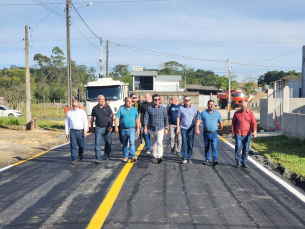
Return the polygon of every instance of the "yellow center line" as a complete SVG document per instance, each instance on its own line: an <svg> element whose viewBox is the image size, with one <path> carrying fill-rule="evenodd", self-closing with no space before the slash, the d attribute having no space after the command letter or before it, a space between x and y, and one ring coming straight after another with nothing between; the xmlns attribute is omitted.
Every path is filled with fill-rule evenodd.
<svg viewBox="0 0 305 229"><path fill-rule="evenodd" d="M219 138L225 142L227 142L227 140L222 137L218 135Z"/></svg>
<svg viewBox="0 0 305 229"><path fill-rule="evenodd" d="M103 225L121 189L128 174L132 167L134 163L127 163L122 170L117 178L101 204L94 215L89 224L86 229L100 229ZM140 154L145 144L143 142L143 144L139 146L136 152L136 157Z"/></svg>
<svg viewBox="0 0 305 229"><path fill-rule="evenodd" d="M23 163L38 157L46 153L48 153L48 152L53 150L55 148L51 148L51 149L44 151L36 155L24 160L18 162L13 164L15 166ZM90 131L87 135L91 134L91 133ZM66 142L65 144L67 144Z"/></svg>

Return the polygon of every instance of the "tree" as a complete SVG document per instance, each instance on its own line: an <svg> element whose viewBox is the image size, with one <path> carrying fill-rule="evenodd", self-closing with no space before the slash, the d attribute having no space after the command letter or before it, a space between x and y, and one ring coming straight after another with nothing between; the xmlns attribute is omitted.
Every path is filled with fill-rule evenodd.
<svg viewBox="0 0 305 229"><path fill-rule="evenodd" d="M128 83L130 87L133 87L133 80L128 69L128 65L123 65L119 64L114 67L112 72L108 75L111 77L115 80L118 80L125 83Z"/></svg>
<svg viewBox="0 0 305 229"><path fill-rule="evenodd" d="M272 82L283 79L286 76L291 75L295 76L300 79L301 79L302 74L300 72L296 72L295 70L286 72L282 71L269 71L263 75L261 75L258 79L258 85L262 86L263 85L270 84L268 83Z"/></svg>

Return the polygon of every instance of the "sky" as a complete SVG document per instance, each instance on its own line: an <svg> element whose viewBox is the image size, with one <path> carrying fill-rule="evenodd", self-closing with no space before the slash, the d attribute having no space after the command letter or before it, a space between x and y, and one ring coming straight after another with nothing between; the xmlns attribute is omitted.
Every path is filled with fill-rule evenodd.
<svg viewBox="0 0 305 229"><path fill-rule="evenodd" d="M305 43L305 19L304 15L305 1L301 0L233 0L229 1L221 0L170 0L166 1L144 0L91 0L92 5L86 6L90 1L80 0L71 0L82 18L77 14L76 10L71 10L71 57L78 64L83 64L89 67L93 66L100 73L100 37L103 41L103 68L105 73L106 54L105 50L106 40L109 40L109 73L116 64L128 64L131 70L132 66L143 66L149 68L161 68L165 62L176 61L188 67L213 71L219 75L228 75L228 58L231 63L231 74L236 75L238 82L245 82L250 79L255 79L268 71L284 71L295 70L301 73L302 59L302 47ZM65 0L0 0L0 22L1 26L0 39L0 69L14 65L25 67L25 45L23 40L25 36L25 24L31 28L29 32L30 46L30 66L35 67L34 55L38 53L48 56L52 55L52 49L56 46L62 49L65 54L67 49L66 43Z"/></svg>

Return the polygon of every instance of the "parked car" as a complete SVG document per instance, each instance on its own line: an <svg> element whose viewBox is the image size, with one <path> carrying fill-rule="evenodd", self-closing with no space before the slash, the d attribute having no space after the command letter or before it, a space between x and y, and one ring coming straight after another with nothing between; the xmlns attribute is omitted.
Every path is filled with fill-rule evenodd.
<svg viewBox="0 0 305 229"><path fill-rule="evenodd" d="M19 117L21 116L21 112L16 110L13 110L6 106L2 105L0 105L0 117Z"/></svg>

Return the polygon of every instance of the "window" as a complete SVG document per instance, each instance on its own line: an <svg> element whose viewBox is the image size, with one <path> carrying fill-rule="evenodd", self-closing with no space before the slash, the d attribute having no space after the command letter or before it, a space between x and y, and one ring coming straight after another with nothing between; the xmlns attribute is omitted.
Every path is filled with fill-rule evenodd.
<svg viewBox="0 0 305 229"><path fill-rule="evenodd" d="M102 95L106 98L104 99L108 98L111 100L117 100L121 99L121 86L104 86L100 87L87 87L87 100L89 101L93 101L98 99L96 98L100 95Z"/></svg>
<svg viewBox="0 0 305 229"><path fill-rule="evenodd" d="M153 90L153 76L135 76L134 82L134 86L135 90Z"/></svg>

